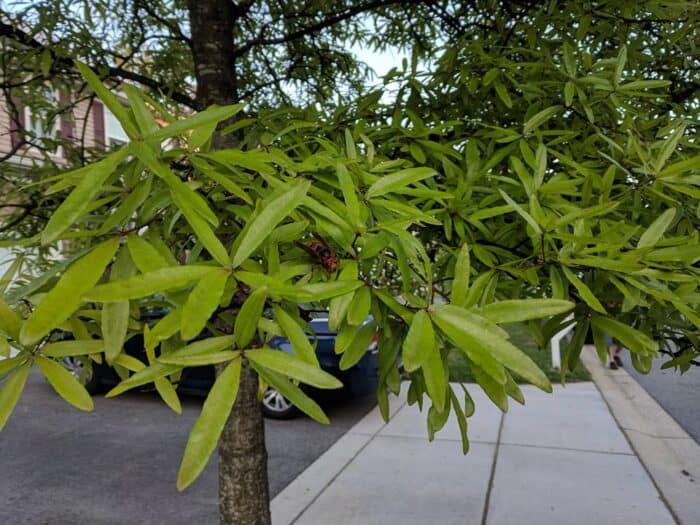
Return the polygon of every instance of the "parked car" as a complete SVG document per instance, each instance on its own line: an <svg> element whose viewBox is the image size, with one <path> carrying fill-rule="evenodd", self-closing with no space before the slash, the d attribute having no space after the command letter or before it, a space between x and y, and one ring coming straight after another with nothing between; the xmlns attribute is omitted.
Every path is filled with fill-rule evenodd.
<svg viewBox="0 0 700 525"><path fill-rule="evenodd" d="M340 370L340 356L335 353L336 332L329 329L326 315L310 319L309 324L314 332L314 338L309 337L310 341L316 340L316 353L321 368L341 380L344 386L342 393L352 395L362 395L375 388L378 377L377 342L376 337L372 341L365 356L352 368L344 371ZM95 394L107 386L113 386L121 380L109 365L92 362L91 370L86 368L86 360L67 356L62 363L75 376L81 379L90 393ZM215 379L214 365L185 369L178 385L178 392L200 395L208 393ZM263 413L269 418L284 419L294 417L298 410L280 393L276 389L269 387L262 399ZM124 349L127 354L146 362L142 335L138 334L128 339ZM293 353L292 345L286 337L274 337L267 345L287 353ZM150 314L142 315L142 319L155 321L163 316L162 311Z"/></svg>

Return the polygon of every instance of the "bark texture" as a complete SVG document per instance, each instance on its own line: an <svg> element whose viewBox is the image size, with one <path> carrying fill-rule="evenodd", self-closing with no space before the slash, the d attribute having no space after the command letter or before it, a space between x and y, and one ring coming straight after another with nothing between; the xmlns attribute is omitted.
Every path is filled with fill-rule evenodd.
<svg viewBox="0 0 700 525"><path fill-rule="evenodd" d="M242 369L238 397L222 434L219 445L219 515L221 525L270 525L269 496L267 473L267 455L264 438L264 423L259 400L257 396L258 386L258 375L248 365Z"/></svg>
<svg viewBox="0 0 700 525"><path fill-rule="evenodd" d="M258 388L258 375L248 366L244 366L241 373L238 397L222 433L219 444L219 515L221 525L270 525L267 459L264 436L264 425L260 403L257 396ZM238 90L233 49L233 35L236 25L235 4L230 0L188 0L195 72L197 83L196 104L201 110L212 104L226 105L238 102ZM236 138L230 135L223 137L219 135L213 142L214 149L236 145Z"/></svg>

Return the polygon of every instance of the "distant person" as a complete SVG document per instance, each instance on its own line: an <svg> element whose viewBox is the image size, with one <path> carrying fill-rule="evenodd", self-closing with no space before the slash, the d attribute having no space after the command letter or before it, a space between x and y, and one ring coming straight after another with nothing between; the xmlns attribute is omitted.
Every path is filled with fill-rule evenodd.
<svg viewBox="0 0 700 525"><path fill-rule="evenodd" d="M616 370L624 365L619 355L623 349L622 345L620 345L618 341L608 334L607 333L605 337L607 348L609 369Z"/></svg>

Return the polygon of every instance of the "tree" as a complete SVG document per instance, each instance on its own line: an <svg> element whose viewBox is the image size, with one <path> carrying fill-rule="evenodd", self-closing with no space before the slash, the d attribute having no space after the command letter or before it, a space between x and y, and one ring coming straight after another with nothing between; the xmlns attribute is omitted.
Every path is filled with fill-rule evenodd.
<svg viewBox="0 0 700 525"><path fill-rule="evenodd" d="M312 418L326 423L324 413L297 385L337 388L338 383L317 368L300 303L327 305L344 367L357 363L375 332L379 334L380 383L376 394L383 414L388 415L388 391L400 388L399 353L410 379L409 402L421 405L429 399L428 428L436 433L454 411L463 433L463 451L469 450L465 424L473 403L448 385L447 351L453 346L463 353L481 388L504 410L510 397L522 401L515 377L549 390L547 377L509 341L500 324L523 321L542 346L574 316L577 328L564 356L563 374L576 363L590 326L597 349L604 354L603 333L610 333L631 350L634 366L647 372L658 350L673 354L668 365L686 368L698 356L698 243L697 56L692 54L699 10L690 4L552 2L544 7L527 2L355 3L308 9L269 2L208 2L190 4L190 30L179 29L194 58L175 69L157 70L161 78L137 78L133 69L106 72L163 91L159 98L122 83L129 105L125 107L102 84L103 54L89 54L85 32L63 28L62 52L51 61L70 74L73 56L87 85L118 117L132 142L98 161L46 181L68 193L32 242L49 246L64 239L86 248L20 288L10 289L0 307L0 329L22 353L0 363L0 428L7 420L33 364L37 365L60 395L80 408L91 409L90 397L54 361L67 354L107 360L125 379L109 395L152 382L170 408L180 410L175 385L183 367L217 363L221 370L185 450L177 486L184 489L201 472L220 438L222 523L269 522L263 432L257 395L259 382L275 386ZM271 81L268 103L225 105L243 99L236 49L297 44L287 57L300 57L322 29L337 38L394 15L383 36L396 43L415 41L413 58L386 78L399 87L387 103L381 90L346 96L333 104L287 105L282 84ZM188 90L184 71L196 72L197 90L192 107L201 111L184 119L162 102L164 93L179 98ZM144 332L149 363L136 362L121 352L125 338ZM172 13L180 4L146 7L134 3L175 35ZM152 328L139 323L140 306L168 305L172 311ZM4 33L27 48L51 54L53 46L24 39L33 32L11 25ZM292 340L295 356L268 351L264 342L279 333ZM422 40L441 32L440 57L426 61ZM179 43L150 50L139 71L147 71L166 50L172 58ZM135 26L106 32L120 38L118 48L133 46ZM336 87L317 70L299 79ZM305 251L312 242L326 247L326 257L315 258ZM73 332L76 341L55 341L56 329ZM214 336L192 342L206 325ZM415 34L398 30L408 19ZM161 146L175 136L180 146ZM158 125L154 112L169 125Z"/></svg>

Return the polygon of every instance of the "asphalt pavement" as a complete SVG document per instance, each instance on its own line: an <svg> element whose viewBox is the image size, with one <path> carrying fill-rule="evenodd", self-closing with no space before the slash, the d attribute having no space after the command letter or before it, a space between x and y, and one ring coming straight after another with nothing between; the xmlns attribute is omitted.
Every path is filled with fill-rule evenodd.
<svg viewBox="0 0 700 525"><path fill-rule="evenodd" d="M630 361L628 352L624 351L622 355L625 369L679 424L684 430L694 438L696 442L700 443L700 368L694 366L683 375L673 369L661 370L659 366L669 358L655 359L651 372L647 375L638 373L633 367Z"/></svg>
<svg viewBox="0 0 700 525"><path fill-rule="evenodd" d="M218 524L217 497L218 484L216 458L212 460L202 476L185 493L178 493L175 485L177 472L188 434L200 410L203 398L187 397L183 398L183 413L180 417L168 409L155 394L146 392L131 393L112 399L95 397L95 412L83 413L62 401L38 374L32 373L22 397L0 438L0 524L102 525L113 524ZM332 423L326 427L303 417L285 421L266 420L266 440L269 457L268 466L271 498L278 493L370 410L374 405L373 396L322 403Z"/></svg>

